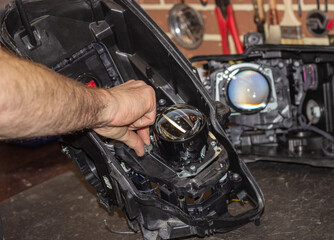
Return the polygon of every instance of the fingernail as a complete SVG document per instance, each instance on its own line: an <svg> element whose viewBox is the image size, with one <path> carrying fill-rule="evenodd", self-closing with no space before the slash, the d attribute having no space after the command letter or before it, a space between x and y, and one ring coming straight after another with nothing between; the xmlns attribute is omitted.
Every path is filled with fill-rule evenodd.
<svg viewBox="0 0 334 240"><path fill-rule="evenodd" d="M136 151L137 156L141 157L144 156L145 152L146 151Z"/></svg>

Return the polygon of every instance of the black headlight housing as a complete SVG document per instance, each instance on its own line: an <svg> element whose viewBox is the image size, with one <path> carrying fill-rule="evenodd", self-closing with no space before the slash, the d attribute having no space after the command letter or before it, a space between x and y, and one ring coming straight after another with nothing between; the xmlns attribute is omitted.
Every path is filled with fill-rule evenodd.
<svg viewBox="0 0 334 240"><path fill-rule="evenodd" d="M125 211L130 224L133 229L140 227L145 239L167 239L194 235L203 236L216 232L226 232L260 218L264 207L264 200L260 190L244 163L240 161L235 151L217 120L225 121L229 114L224 105L215 104L202 86L196 71L187 60L162 31L134 1L119 0L113 1L55 0L30 0L23 4L36 44L30 42L27 29L15 3L9 6L1 13L0 42L9 50L21 56L43 64L60 73L89 85L108 88L118 85L131 79L141 79L154 88L157 96L158 113L164 113L167 107L181 105L198 112L194 115L189 114L195 125L201 116L200 127L181 141L163 138L155 129L151 134L151 144L142 158L137 157L133 150L121 143L100 137L94 131L89 131L63 136L62 144L63 150L73 161L84 175L89 183L95 187L100 201L112 212L114 205ZM250 208L244 211L242 205L238 206L242 210L234 214L230 211L234 201L249 204Z"/></svg>

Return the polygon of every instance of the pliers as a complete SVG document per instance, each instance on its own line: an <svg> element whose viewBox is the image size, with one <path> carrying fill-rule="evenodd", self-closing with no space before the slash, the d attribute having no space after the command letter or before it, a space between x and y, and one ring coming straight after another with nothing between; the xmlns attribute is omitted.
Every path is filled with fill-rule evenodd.
<svg viewBox="0 0 334 240"><path fill-rule="evenodd" d="M216 9L215 9L221 35L222 46L223 50L223 54L230 54L230 49L228 41L228 31L229 29L231 35L232 35L237 53L239 54L243 53L243 46L240 40L238 31L233 11L232 6L230 2L230 0L215 0L216 5Z"/></svg>

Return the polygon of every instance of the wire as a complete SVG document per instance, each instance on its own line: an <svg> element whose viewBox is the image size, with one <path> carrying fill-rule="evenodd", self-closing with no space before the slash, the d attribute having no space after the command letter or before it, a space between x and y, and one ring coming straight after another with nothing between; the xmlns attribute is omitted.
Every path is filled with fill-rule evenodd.
<svg viewBox="0 0 334 240"><path fill-rule="evenodd" d="M104 220L104 224L107 229L111 232L117 234L136 234L141 231L136 230L138 231L129 232L125 231L124 232L122 231L118 231L114 230L108 225L106 220Z"/></svg>
<svg viewBox="0 0 334 240"><path fill-rule="evenodd" d="M303 94L298 107L297 112L298 116L297 119L300 126L292 129L301 130L309 130L316 133L320 135L329 141L327 143L323 140L321 148L324 154L331 157L334 157L334 152L330 152L326 149L330 146L331 143L331 150L332 148L334 151L334 137L330 134L323 130L315 126L311 125L311 121L307 123L307 118L303 115L302 110L303 105L305 100L306 94L307 89L310 87L311 83L310 81L306 81L303 90ZM325 142L326 144L328 146L325 146Z"/></svg>
<svg viewBox="0 0 334 240"><path fill-rule="evenodd" d="M202 193L199 199L195 201L197 202L195 203L200 203L204 198L205 193Z"/></svg>
<svg viewBox="0 0 334 240"><path fill-rule="evenodd" d="M306 95L306 91L307 91L311 84L311 82L310 81L306 81L303 87L303 94L300 101L297 111L297 119L298 123L300 126L292 128L291 128L287 131L302 130L308 130L316 133L320 135L329 141L330 142L323 141L322 144L321 148L324 154L331 157L334 157L334 152L330 152L326 149L330 146L333 151L334 149L334 138L332 135L325 131L315 126L311 125L313 123L309 122L307 124L307 120L305 116L303 115L302 110ZM326 144L327 146L324 145Z"/></svg>
<svg viewBox="0 0 334 240"><path fill-rule="evenodd" d="M246 204L249 202L247 201L243 201L239 199L231 199L231 202L238 202Z"/></svg>
<svg viewBox="0 0 334 240"><path fill-rule="evenodd" d="M25 11L22 1L23 0L15 0L15 2L17 9L18 10L21 21L25 29L31 45L35 46L37 45L37 41L35 38L32 27L30 24L27 14Z"/></svg>
<svg viewBox="0 0 334 240"><path fill-rule="evenodd" d="M322 150L325 154L326 155L332 157L334 157L334 146L333 142L328 143L325 141L323 141L322 144ZM330 147L332 151L331 152L327 150ZM324 145L326 144L327 146Z"/></svg>

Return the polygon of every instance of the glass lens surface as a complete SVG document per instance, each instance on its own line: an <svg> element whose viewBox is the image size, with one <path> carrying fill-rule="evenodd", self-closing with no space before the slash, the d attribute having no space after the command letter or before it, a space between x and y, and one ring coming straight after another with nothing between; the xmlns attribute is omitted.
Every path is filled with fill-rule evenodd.
<svg viewBox="0 0 334 240"><path fill-rule="evenodd" d="M170 107L166 109L157 117L155 125L156 130L159 135L165 139L170 140L185 140L189 138L199 132L204 123L204 117L201 112L194 108L190 106L181 104L183 105L175 105Z"/></svg>
<svg viewBox="0 0 334 240"><path fill-rule="evenodd" d="M248 69L246 70L242 70L233 75L228 85L227 94L230 101L233 106L242 111L251 111L263 109L266 105L269 97L270 89L268 82L264 76L260 73L253 70Z"/></svg>

